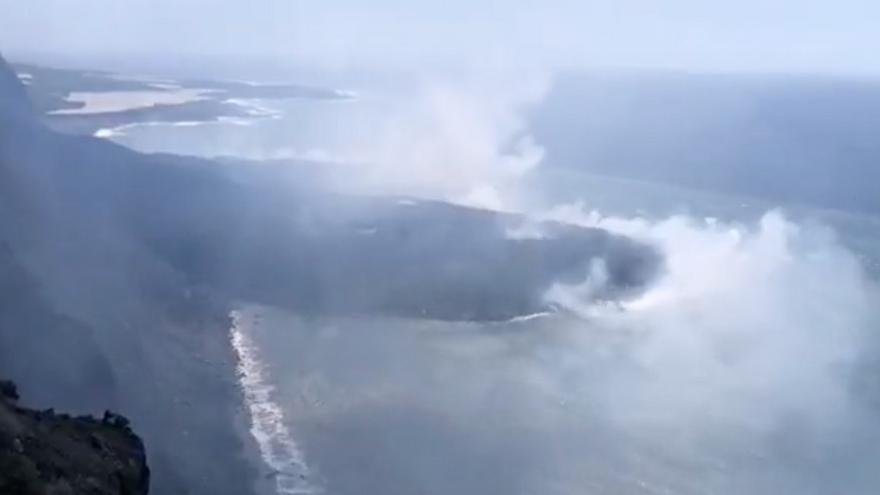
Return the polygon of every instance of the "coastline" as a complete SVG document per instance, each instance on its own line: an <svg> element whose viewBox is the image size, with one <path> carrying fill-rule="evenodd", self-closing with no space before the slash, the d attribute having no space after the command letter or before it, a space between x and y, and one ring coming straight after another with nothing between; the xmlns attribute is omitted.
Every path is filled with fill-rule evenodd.
<svg viewBox="0 0 880 495"><path fill-rule="evenodd" d="M228 418L231 432L239 441L238 459L252 475L250 495L277 495L274 483L267 476L268 469L261 455L259 447L255 439L250 432L251 420L239 379L238 358L236 351L229 338L229 334L234 324L231 314L234 305L230 305L227 310L222 329L223 363L223 380L226 386L231 392L231 400L227 405Z"/></svg>
<svg viewBox="0 0 880 495"><path fill-rule="evenodd" d="M234 419L235 430L242 441L242 451L248 462L255 468L257 475L253 485L256 495L276 495L317 494L323 491L320 486L314 484L311 472L298 445L289 431L283 408L274 401L274 388L266 373L266 367L259 357L259 349L248 334L250 330L249 324L256 324L261 318L260 307L245 307L230 310L228 334L240 400Z"/></svg>
<svg viewBox="0 0 880 495"><path fill-rule="evenodd" d="M239 438L242 446L240 455L242 462L248 464L254 472L253 495L277 495L277 491L269 470L261 456L259 446L250 432L251 424L250 415L246 409L243 394L239 393L241 402L232 410L232 422L233 430ZM237 388L239 384L234 384Z"/></svg>

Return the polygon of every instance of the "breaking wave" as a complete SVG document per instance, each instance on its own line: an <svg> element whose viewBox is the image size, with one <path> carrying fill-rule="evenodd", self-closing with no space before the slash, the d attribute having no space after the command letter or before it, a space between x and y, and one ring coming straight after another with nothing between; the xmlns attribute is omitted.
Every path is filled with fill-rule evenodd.
<svg viewBox="0 0 880 495"><path fill-rule="evenodd" d="M126 136L131 129L150 127L195 127L209 125L224 125L249 126L253 124L256 119L252 118L244 118L224 116L220 116L213 120L195 121L150 121L129 123L113 127L99 129L93 133L94 137L106 139L111 139L115 137L119 137Z"/></svg>
<svg viewBox="0 0 880 495"><path fill-rule="evenodd" d="M238 359L238 377L250 418L250 433L256 441L263 461L271 468L276 484L276 491L279 495L310 494L322 493L321 489L313 484L311 480L312 476L302 453L287 427L283 408L273 400L274 387L268 383L266 365L261 361L258 348L252 340L244 323L244 315L239 311L232 311L230 315L232 322L230 333L230 339Z"/></svg>

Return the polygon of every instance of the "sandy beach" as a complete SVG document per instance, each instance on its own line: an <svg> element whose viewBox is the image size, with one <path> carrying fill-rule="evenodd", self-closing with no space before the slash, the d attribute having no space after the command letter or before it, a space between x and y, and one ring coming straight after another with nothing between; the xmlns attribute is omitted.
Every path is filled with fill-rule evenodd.
<svg viewBox="0 0 880 495"><path fill-rule="evenodd" d="M157 105L177 105L207 99L206 95L214 91L207 89L184 88L170 91L121 91L99 92L71 92L66 99L67 102L82 104L81 108L70 108L51 111L48 115L81 115L120 112L134 109L147 108Z"/></svg>

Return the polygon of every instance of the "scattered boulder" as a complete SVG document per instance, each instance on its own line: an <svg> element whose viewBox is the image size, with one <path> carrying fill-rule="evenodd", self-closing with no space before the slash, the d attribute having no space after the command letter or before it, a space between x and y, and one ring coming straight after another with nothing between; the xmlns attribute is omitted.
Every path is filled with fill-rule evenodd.
<svg viewBox="0 0 880 495"><path fill-rule="evenodd" d="M5 398L3 399L18 400L19 397L16 385L12 382L7 380L2 380L0 383L0 397Z"/></svg>

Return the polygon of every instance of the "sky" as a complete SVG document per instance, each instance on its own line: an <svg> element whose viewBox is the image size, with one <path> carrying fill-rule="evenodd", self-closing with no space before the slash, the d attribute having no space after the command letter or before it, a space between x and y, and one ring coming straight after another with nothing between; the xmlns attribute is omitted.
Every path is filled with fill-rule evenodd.
<svg viewBox="0 0 880 495"><path fill-rule="evenodd" d="M281 62L324 67L412 67L456 64L500 66L525 65L545 68L642 67L703 71L794 72L880 74L880 60L873 56L873 47L880 46L880 3L868 0L821 1L817 0L743 0L735 2L712 2L700 0L620 0L599 2L588 0L508 1L429 0L341 0L331 1L263 0L0 0L0 49L9 54L111 55L134 54L161 56L263 57Z"/></svg>

